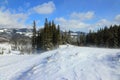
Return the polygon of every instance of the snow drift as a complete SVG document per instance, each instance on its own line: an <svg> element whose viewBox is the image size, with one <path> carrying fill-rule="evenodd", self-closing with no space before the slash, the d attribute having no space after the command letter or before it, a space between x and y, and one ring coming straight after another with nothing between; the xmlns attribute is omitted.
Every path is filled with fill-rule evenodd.
<svg viewBox="0 0 120 80"><path fill-rule="evenodd" d="M64 46L60 46L60 48L55 50L42 53L38 55L39 54L33 55L0 55L0 80L120 80L120 50L118 49L113 49L95 48L83 47L79 47L68 45L62 45Z"/></svg>

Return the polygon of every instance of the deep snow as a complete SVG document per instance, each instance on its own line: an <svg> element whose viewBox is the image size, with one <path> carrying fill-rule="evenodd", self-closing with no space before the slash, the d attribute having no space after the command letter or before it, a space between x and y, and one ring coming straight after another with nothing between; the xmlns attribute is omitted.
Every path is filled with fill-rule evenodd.
<svg viewBox="0 0 120 80"><path fill-rule="evenodd" d="M0 80L120 80L120 50L118 49L113 49L95 48L83 47L79 47L68 45L63 45L58 49L42 53L38 55L39 54L31 55L0 55Z"/></svg>

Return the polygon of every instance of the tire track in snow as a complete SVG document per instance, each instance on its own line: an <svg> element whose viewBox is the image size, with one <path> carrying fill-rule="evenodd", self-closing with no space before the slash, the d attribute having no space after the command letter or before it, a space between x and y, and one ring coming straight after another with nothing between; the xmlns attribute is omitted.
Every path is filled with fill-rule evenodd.
<svg viewBox="0 0 120 80"><path fill-rule="evenodd" d="M15 79L17 80L27 80L25 79L29 80L28 77L29 76L33 74L32 69L35 67L32 67L27 70L21 73L21 75L17 76L19 77Z"/></svg>
<svg viewBox="0 0 120 80"><path fill-rule="evenodd" d="M24 70L23 70L23 72L18 72L19 73L17 76L18 77L12 78L11 80L30 80L31 77L29 76L36 74L37 72L40 71L39 69L40 69L40 67L43 67L44 66L44 67L48 67L48 63L51 63L49 62L50 59L49 58L51 58L52 56L49 56L43 59L43 61L40 61L41 62L34 65L35 65ZM47 68L47 70L45 70L45 72L51 72L51 71L49 71L50 70L50 68L49 69ZM52 68L52 65L51 65L51 68ZM47 66L46 66L47 65ZM48 70L48 71L47 71Z"/></svg>
<svg viewBox="0 0 120 80"><path fill-rule="evenodd" d="M33 66L28 68L28 67L24 70L22 71L24 72L18 72L18 75L14 78L10 79L13 80L30 80L30 76L33 75L36 70L40 67L43 67L41 66L46 64L46 61L45 60L35 65L33 65Z"/></svg>

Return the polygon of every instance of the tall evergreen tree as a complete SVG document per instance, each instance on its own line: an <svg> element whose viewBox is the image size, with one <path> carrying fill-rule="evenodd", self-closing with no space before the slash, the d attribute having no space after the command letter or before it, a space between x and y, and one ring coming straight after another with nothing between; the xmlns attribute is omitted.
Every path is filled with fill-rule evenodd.
<svg viewBox="0 0 120 80"><path fill-rule="evenodd" d="M36 23L37 22L33 21L33 29L32 42L32 46L34 50L36 47Z"/></svg>
<svg viewBox="0 0 120 80"><path fill-rule="evenodd" d="M56 36L57 45L61 44L61 39L60 30L60 26L58 24L57 28L56 33L57 38Z"/></svg>
<svg viewBox="0 0 120 80"><path fill-rule="evenodd" d="M119 24L118 31L118 47L120 47L120 26Z"/></svg>

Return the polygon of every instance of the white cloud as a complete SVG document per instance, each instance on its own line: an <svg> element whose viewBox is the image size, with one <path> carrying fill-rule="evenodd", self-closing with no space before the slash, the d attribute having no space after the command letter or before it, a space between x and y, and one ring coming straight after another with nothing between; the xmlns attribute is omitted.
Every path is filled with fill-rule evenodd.
<svg viewBox="0 0 120 80"><path fill-rule="evenodd" d="M116 16L115 19L116 22L120 22L120 14Z"/></svg>
<svg viewBox="0 0 120 80"><path fill-rule="evenodd" d="M102 19L98 21L95 25L96 27L100 27L109 26L113 24L113 22L111 22L106 19Z"/></svg>
<svg viewBox="0 0 120 80"><path fill-rule="evenodd" d="M89 20L93 18L94 16L94 12L91 12L89 11L85 13L79 13L73 12L72 15L71 13L69 17L71 18L68 20L62 17L58 18L55 19L55 21L59 23L61 27L61 29L66 30L70 30L77 31L87 28L89 28L90 25L91 27L91 25L84 22L85 20ZM88 30L89 29L87 29L87 30Z"/></svg>
<svg viewBox="0 0 120 80"><path fill-rule="evenodd" d="M106 19L101 19L92 24L89 24L88 28L88 32L90 30L95 31L106 26L109 27L111 27L109 26L114 24L114 21L110 21Z"/></svg>
<svg viewBox="0 0 120 80"><path fill-rule="evenodd" d="M62 17L54 19L58 22L63 23L67 22L67 20Z"/></svg>
<svg viewBox="0 0 120 80"><path fill-rule="evenodd" d="M120 25L120 15L116 15L114 19L110 21L111 20L103 19L102 19L97 22L92 26L94 26L98 28L101 27L106 27L104 26L110 27L112 25Z"/></svg>
<svg viewBox="0 0 120 80"><path fill-rule="evenodd" d="M88 11L87 13L79 13L73 12L69 17L71 18L65 19L64 17L56 18L55 20L59 25L60 23L61 29L66 30L81 31L89 32L87 31L92 30L94 30L95 31L106 26L109 27L112 25L116 25L114 24L119 25L120 25L120 14L115 16L116 17L111 20L105 19L105 18L97 20L96 22L94 19L94 23L87 23L86 20L93 20L94 15L95 16L94 12L92 12Z"/></svg>
<svg viewBox="0 0 120 80"><path fill-rule="evenodd" d="M0 12L0 27L16 28L26 27L25 22L28 18L28 17L34 13L34 12L40 14L50 14L55 10L55 6L53 2L51 0L50 2L42 4L43 5L39 5L29 9L28 10L26 13L22 13L23 9L24 8L20 7L19 6L18 11L22 12L20 13L16 13L16 11L12 11L12 12L9 10L5 8L7 7L2 7L1 5ZM29 3L25 3L27 8L28 7L31 5ZM4 3L9 3L7 2L9 1L5 0Z"/></svg>
<svg viewBox="0 0 120 80"><path fill-rule="evenodd" d="M72 17L70 18L78 19L82 21L83 20L89 20L93 18L94 16L94 12L89 11L89 12L84 13L80 13L74 12L70 15Z"/></svg>
<svg viewBox="0 0 120 80"><path fill-rule="evenodd" d="M0 9L0 27L4 27L13 28L18 28L25 27L25 25L24 25L26 20L28 16L27 14L21 13L16 13L12 14L9 10L5 9Z"/></svg>
<svg viewBox="0 0 120 80"><path fill-rule="evenodd" d="M39 14L49 14L53 13L53 12L55 9L55 5L51 0L50 2L41 4L41 5L36 6L31 9L31 11L34 11Z"/></svg>
<svg viewBox="0 0 120 80"><path fill-rule="evenodd" d="M78 20L72 20L74 19L68 20L67 20L62 17L60 18L56 18L55 21L59 23L61 27L62 30L71 30L75 31L85 28L89 26L89 24L87 24Z"/></svg>

